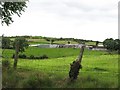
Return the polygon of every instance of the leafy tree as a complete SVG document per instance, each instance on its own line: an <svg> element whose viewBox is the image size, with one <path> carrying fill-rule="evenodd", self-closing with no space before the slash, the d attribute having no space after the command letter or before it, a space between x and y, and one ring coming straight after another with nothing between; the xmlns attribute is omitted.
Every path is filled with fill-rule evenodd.
<svg viewBox="0 0 120 90"><path fill-rule="evenodd" d="M55 40L53 39L52 39L50 40L51 42L52 45Z"/></svg>
<svg viewBox="0 0 120 90"><path fill-rule="evenodd" d="M96 48L98 46L99 42L100 41L96 41Z"/></svg>
<svg viewBox="0 0 120 90"><path fill-rule="evenodd" d="M116 50L117 50L120 55L120 39L115 39L116 44L115 49Z"/></svg>
<svg viewBox="0 0 120 90"><path fill-rule="evenodd" d="M0 13L1 17L0 15L2 25L5 23L7 26L13 22L12 15L17 14L20 18L20 14L21 16L23 11L24 13L26 6L27 8L26 3L24 0L20 0L24 2L0 2Z"/></svg>
<svg viewBox="0 0 120 90"><path fill-rule="evenodd" d="M72 42L68 41L67 43L70 44Z"/></svg>
<svg viewBox="0 0 120 90"><path fill-rule="evenodd" d="M24 52L25 50L28 46L28 41L23 37L16 37L16 38L13 44L15 51L14 64L14 69L18 68L17 67L18 58L19 52Z"/></svg>
<svg viewBox="0 0 120 90"><path fill-rule="evenodd" d="M50 39L49 38L45 38L46 41L50 41Z"/></svg>
<svg viewBox="0 0 120 90"><path fill-rule="evenodd" d="M10 44L11 40L7 37L2 37L2 49L9 49L10 48Z"/></svg>
<svg viewBox="0 0 120 90"><path fill-rule="evenodd" d="M104 47L111 51L115 50L119 50L120 48L120 40L118 39L115 40L111 38L109 39L105 39L103 42Z"/></svg>
<svg viewBox="0 0 120 90"><path fill-rule="evenodd" d="M9 49L11 44L11 42L10 38L2 36L2 55L4 53L5 49Z"/></svg>

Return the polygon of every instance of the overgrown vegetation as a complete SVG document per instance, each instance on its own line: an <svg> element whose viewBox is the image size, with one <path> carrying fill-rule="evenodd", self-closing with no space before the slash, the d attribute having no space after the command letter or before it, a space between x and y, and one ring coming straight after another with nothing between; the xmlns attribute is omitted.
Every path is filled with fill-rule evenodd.
<svg viewBox="0 0 120 90"><path fill-rule="evenodd" d="M78 79L72 83L70 83L69 78L68 80L69 74L70 63L72 63L77 57L78 56L75 56L79 54L79 50L75 49L76 51L72 52L73 49L71 49L67 48L69 49L64 49L64 52L70 52L74 53L77 52L76 55L73 54L73 56L69 56L69 53L66 57L62 57L62 54L59 55L59 58L50 56L52 57L50 59L40 60L35 59L31 60L27 59L20 59L19 61L17 70L15 72L12 68L6 69L9 71L3 70L3 87L19 87L23 88L27 87L31 88L36 86L37 87L62 88L94 88L108 88L106 87L112 88L116 88L118 85L118 59L117 55L113 54L114 55L109 55L109 53L101 51L91 51L85 50L83 57L82 66L83 66L78 76ZM9 61L12 63L9 65L13 65L13 59L9 58ZM48 49L44 49L44 51L48 52L50 54L52 53L47 51L49 50ZM41 53L45 53L41 50L40 48Z"/></svg>
<svg viewBox="0 0 120 90"><path fill-rule="evenodd" d="M115 39L115 40L111 38L109 39L104 40L103 44L105 48L106 48L110 51L118 51L119 55L120 53L120 40L119 39Z"/></svg>

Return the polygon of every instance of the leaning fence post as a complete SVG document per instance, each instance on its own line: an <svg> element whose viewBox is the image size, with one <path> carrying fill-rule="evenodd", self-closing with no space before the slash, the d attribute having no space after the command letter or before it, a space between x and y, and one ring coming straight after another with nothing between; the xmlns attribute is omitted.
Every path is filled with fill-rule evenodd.
<svg viewBox="0 0 120 90"><path fill-rule="evenodd" d="M74 60L72 64L70 64L70 68L69 75L70 80L74 80L78 78L77 77L79 73L79 69L83 68L82 67L81 63L84 50L85 45L82 45L79 56L78 57L75 61Z"/></svg>

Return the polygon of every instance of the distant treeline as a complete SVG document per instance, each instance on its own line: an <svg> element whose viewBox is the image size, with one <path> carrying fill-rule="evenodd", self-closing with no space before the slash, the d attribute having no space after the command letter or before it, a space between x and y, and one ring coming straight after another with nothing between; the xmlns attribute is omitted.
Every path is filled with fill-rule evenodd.
<svg viewBox="0 0 120 90"><path fill-rule="evenodd" d="M52 44L54 41L58 41L62 40L65 41L63 40L68 41L68 44L70 44L70 41L74 41L80 44L85 44L87 42L95 42L96 43L95 46L98 46L98 43L102 43L98 41L87 40L81 39L67 38L61 38L63 37L59 38L46 37L38 36L22 36L22 38L28 39L26 38L33 39L45 39L47 41L51 41ZM120 40L119 39L115 39L109 38L110 39L105 39L103 42L104 47L108 50L111 51L118 51L120 54ZM2 36L2 48L5 49L12 49L13 47L13 40L10 39L12 38L13 39L17 38L15 36L7 37Z"/></svg>
<svg viewBox="0 0 120 90"><path fill-rule="evenodd" d="M51 37L37 36L30 36L24 35L26 36L20 36L25 38L28 39L45 39L47 41L54 41L52 42L57 41L61 41L61 40L65 41L63 40L68 41L74 41L78 43L92 42L96 42L103 43L99 41L87 40L83 39L69 38L65 38L61 37L59 38ZM11 36L8 38L15 38L17 36Z"/></svg>

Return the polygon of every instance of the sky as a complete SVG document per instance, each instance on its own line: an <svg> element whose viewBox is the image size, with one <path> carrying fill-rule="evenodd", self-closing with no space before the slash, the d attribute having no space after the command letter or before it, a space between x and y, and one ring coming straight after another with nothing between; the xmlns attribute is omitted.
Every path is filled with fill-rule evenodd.
<svg viewBox="0 0 120 90"><path fill-rule="evenodd" d="M106 39L107 38L112 38L117 39L118 37L118 0L29 0L28 4L26 5L28 6L25 11L26 12L23 12L21 17L19 17L16 15L13 16L14 23L13 23L9 26L4 25L4 26L0 25L1 30L0 34L2 35L3 34L6 36L26 35L39 36L56 37L61 38L59 37L68 38L76 38L81 39L102 41Z"/></svg>

